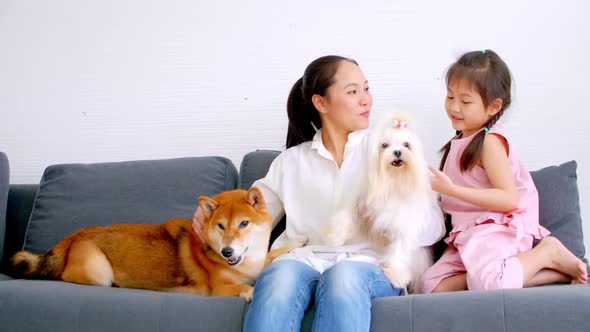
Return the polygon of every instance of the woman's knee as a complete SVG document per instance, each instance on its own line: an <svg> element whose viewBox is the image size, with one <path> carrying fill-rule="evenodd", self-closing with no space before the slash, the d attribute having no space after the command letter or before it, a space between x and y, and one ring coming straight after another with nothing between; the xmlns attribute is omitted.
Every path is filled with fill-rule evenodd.
<svg viewBox="0 0 590 332"><path fill-rule="evenodd" d="M371 292L373 285L380 284L393 288L378 265L363 262L351 261L344 261L336 264L324 272L318 285L317 294L322 293L323 296L332 296L345 298L362 296L365 297L372 297Z"/></svg>
<svg viewBox="0 0 590 332"><path fill-rule="evenodd" d="M248 308L244 324L244 331L290 331L299 329L300 322L312 296L320 276L318 272L304 263L293 260L282 260L273 263L262 273L255 285L253 299Z"/></svg>
<svg viewBox="0 0 590 332"><path fill-rule="evenodd" d="M299 296L301 292L306 292L307 288L312 287L311 283L316 282L319 278L319 273L304 263L292 260L282 260L271 264L260 276L255 284L254 293L254 298L258 300L264 299L264 302L279 302L292 301L295 297ZM310 289L309 292L314 291Z"/></svg>
<svg viewBox="0 0 590 332"><path fill-rule="evenodd" d="M323 283L329 284L335 288L342 290L366 286L366 282L379 277L382 272L379 266L368 263L353 261L343 261L334 265L323 273L321 281Z"/></svg>

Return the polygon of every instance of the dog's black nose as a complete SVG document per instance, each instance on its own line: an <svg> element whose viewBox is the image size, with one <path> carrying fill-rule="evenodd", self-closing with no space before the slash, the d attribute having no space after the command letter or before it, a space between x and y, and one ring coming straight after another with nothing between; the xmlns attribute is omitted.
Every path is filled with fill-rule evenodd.
<svg viewBox="0 0 590 332"><path fill-rule="evenodd" d="M394 150L393 152L394 156L398 158L400 157L402 153L401 150Z"/></svg>
<svg viewBox="0 0 590 332"><path fill-rule="evenodd" d="M223 256L227 258L232 256L234 250L230 247L226 247L222 249L222 252L221 250Z"/></svg>

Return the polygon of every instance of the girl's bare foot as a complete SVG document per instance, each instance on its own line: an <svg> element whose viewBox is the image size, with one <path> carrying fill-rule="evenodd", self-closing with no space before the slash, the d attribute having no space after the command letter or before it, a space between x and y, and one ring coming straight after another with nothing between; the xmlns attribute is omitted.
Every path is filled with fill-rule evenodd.
<svg viewBox="0 0 590 332"><path fill-rule="evenodd" d="M586 264L574 255L556 238L552 236L548 236L539 243L537 247L548 253L550 260L550 268L570 276L572 279L572 283L587 283L588 279Z"/></svg>
<svg viewBox="0 0 590 332"><path fill-rule="evenodd" d="M588 283L588 274L586 264L584 263L580 260L580 264L578 266L578 270L579 274L577 275L580 277L572 279L572 284L584 284Z"/></svg>

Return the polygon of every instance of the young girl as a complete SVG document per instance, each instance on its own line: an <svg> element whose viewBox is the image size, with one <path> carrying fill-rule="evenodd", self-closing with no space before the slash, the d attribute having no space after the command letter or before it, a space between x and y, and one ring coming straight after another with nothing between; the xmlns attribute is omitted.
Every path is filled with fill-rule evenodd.
<svg viewBox="0 0 590 332"><path fill-rule="evenodd" d="M575 283L587 283L586 265L576 257L544 228L539 225L538 206L538 194L529 172L515 154L510 138L502 127L496 124L511 102L511 75L506 65L494 51L485 50L466 53L448 69L446 78L448 90L445 107L452 126L459 134L442 148L443 155L440 168L442 172L432 167L433 176L431 182L433 189L441 194L443 211L451 215L453 228L446 240L448 247L440 259L423 276L422 289L424 293L471 289L492 289L515 288L569 280ZM542 241L531 251L534 240Z"/></svg>
<svg viewBox="0 0 590 332"><path fill-rule="evenodd" d="M370 331L371 298L400 295L400 290L393 287L377 263L376 255L370 249L370 244L366 241L339 247L331 247L323 243L322 231L333 212L338 193L353 184L353 178L363 173L363 142L373 101L368 82L355 60L335 56L325 56L312 62L292 88L287 103L288 118L287 149L278 156L271 165L266 177L254 183L263 193L270 213L277 222L286 213L286 230L273 244L274 249L287 241L306 239L308 244L278 258L264 271L256 282L253 297L244 321L244 331L299 331L304 314L312 299L315 303L314 331ZM421 243L433 244L444 235L444 225L430 226ZM195 232L201 233L202 219L197 209L194 224Z"/></svg>

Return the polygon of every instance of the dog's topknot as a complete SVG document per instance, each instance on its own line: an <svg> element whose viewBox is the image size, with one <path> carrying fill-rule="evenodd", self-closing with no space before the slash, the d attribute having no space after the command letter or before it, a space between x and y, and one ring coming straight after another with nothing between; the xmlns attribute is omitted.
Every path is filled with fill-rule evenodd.
<svg viewBox="0 0 590 332"><path fill-rule="evenodd" d="M412 127L413 118L410 112L397 110L398 111L387 112L380 116L377 121L376 128L379 132L383 132L386 128L395 128L404 129Z"/></svg>

